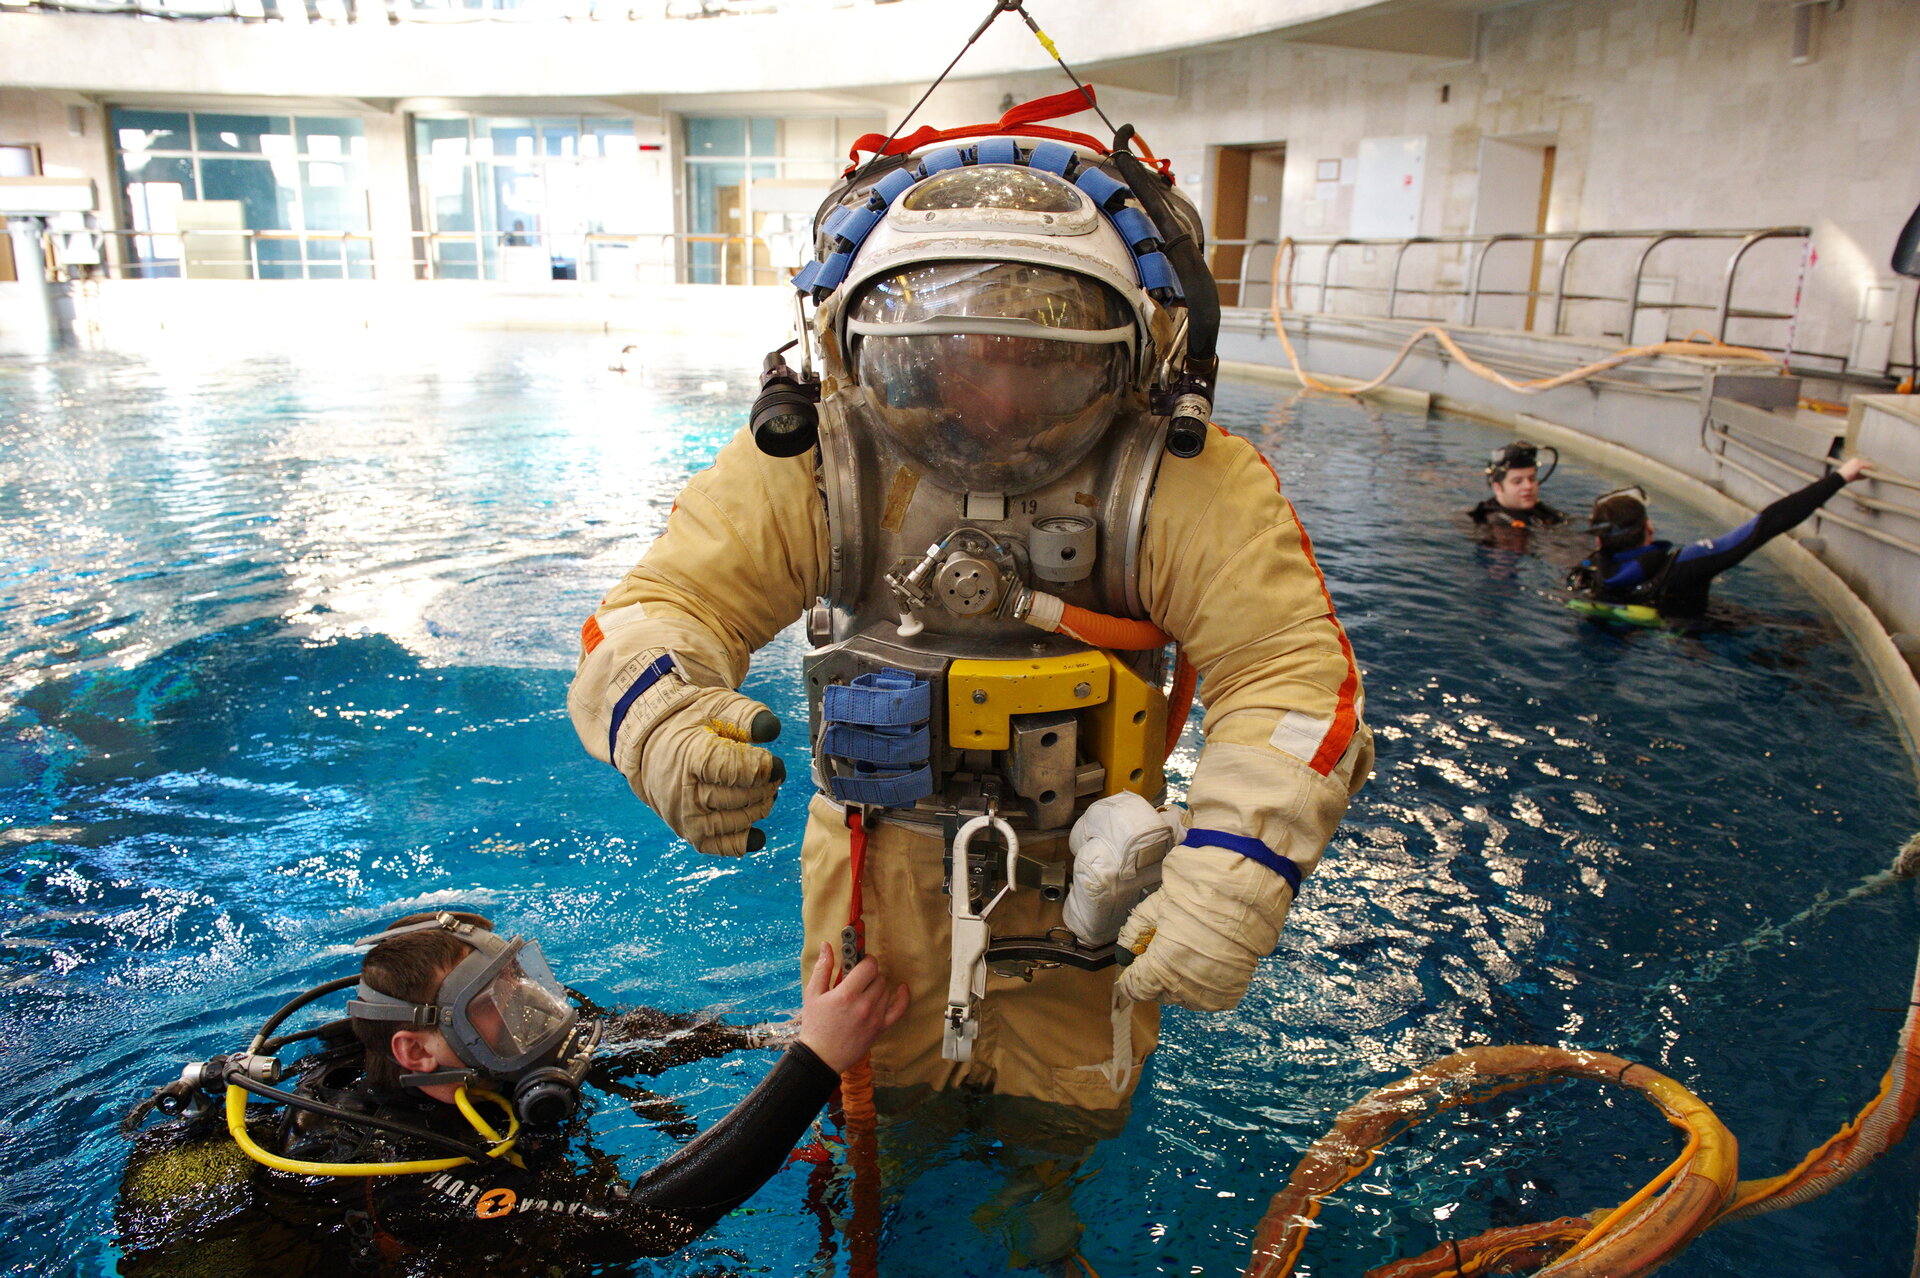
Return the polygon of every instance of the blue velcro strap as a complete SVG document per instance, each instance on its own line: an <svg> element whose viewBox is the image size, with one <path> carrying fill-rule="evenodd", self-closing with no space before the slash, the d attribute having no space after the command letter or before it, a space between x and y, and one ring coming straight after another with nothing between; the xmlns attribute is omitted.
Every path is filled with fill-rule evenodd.
<svg viewBox="0 0 1920 1278"><path fill-rule="evenodd" d="M1151 293L1157 290L1166 290L1176 297L1183 296L1177 275L1165 255L1157 251L1140 255L1135 261L1140 275L1142 287Z"/></svg>
<svg viewBox="0 0 1920 1278"><path fill-rule="evenodd" d="M1001 136L982 139L977 145L977 162L981 164L1017 164L1017 149L1013 138Z"/></svg>
<svg viewBox="0 0 1920 1278"><path fill-rule="evenodd" d="M851 264L851 252L835 252L819 264L820 269L814 279L813 286L817 289L824 289L830 291L838 286L846 276Z"/></svg>
<svg viewBox="0 0 1920 1278"><path fill-rule="evenodd" d="M826 229L841 240L848 249L858 248L884 215L883 210L876 210L867 204L853 209L842 209L849 215L837 228L830 223Z"/></svg>
<svg viewBox="0 0 1920 1278"><path fill-rule="evenodd" d="M1140 209L1130 206L1124 206L1111 214L1111 220L1131 248L1139 252L1142 245L1151 243L1149 247L1157 247L1161 234L1148 216Z"/></svg>
<svg viewBox="0 0 1920 1278"><path fill-rule="evenodd" d="M922 158L922 171L929 176L955 168L960 167L965 163L960 149L948 147L931 152Z"/></svg>
<svg viewBox="0 0 1920 1278"><path fill-rule="evenodd" d="M1111 210L1130 195L1130 189L1123 183L1118 181L1098 168L1088 167L1081 171L1075 181L1076 185L1094 200L1102 209Z"/></svg>
<svg viewBox="0 0 1920 1278"><path fill-rule="evenodd" d="M867 729L840 723L827 723L820 751L830 757L875 764L897 770L928 762L930 756L930 732L925 724L909 729Z"/></svg>
<svg viewBox="0 0 1920 1278"><path fill-rule="evenodd" d="M1028 161L1029 167L1040 169L1063 177L1078 157L1072 148L1061 143L1052 141L1042 141L1033 148Z"/></svg>
<svg viewBox="0 0 1920 1278"><path fill-rule="evenodd" d="M616 759L618 733L625 717L634 702L648 691L668 672L674 668L675 664L671 653L666 653L649 665L634 681L616 704L610 716L608 751L610 762Z"/></svg>
<svg viewBox="0 0 1920 1278"><path fill-rule="evenodd" d="M902 168L893 170L877 181L872 188L873 193L889 205L917 180L911 171Z"/></svg>
<svg viewBox="0 0 1920 1278"><path fill-rule="evenodd" d="M927 722L931 715L931 685L905 671L889 668L881 671L858 676L848 684L827 686L823 691L822 716L824 721L870 727L907 727Z"/></svg>
<svg viewBox="0 0 1920 1278"><path fill-rule="evenodd" d="M822 234L829 237L836 237L852 215L853 209L846 205L842 205L835 208L833 212L829 214L821 226Z"/></svg>
<svg viewBox="0 0 1920 1278"><path fill-rule="evenodd" d="M880 807L907 807L933 793L933 778L929 768L923 767L910 772L899 774L843 777L834 775L828 779L833 797L838 801Z"/></svg>
<svg viewBox="0 0 1920 1278"><path fill-rule="evenodd" d="M801 294L809 293L813 288L821 271L822 263L817 260L810 260L791 279L792 284Z"/></svg>
<svg viewBox="0 0 1920 1278"><path fill-rule="evenodd" d="M1212 847L1238 853L1270 869L1286 880L1293 892L1297 895L1302 881L1301 871L1297 864L1275 852L1259 840L1251 837L1202 828L1190 828L1182 841L1183 846Z"/></svg>

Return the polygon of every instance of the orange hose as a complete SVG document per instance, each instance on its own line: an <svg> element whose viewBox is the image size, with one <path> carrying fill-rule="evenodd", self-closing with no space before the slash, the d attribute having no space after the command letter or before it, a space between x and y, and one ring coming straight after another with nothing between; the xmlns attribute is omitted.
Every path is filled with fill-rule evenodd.
<svg viewBox="0 0 1920 1278"><path fill-rule="evenodd" d="M1161 647L1171 642L1170 636L1149 621L1117 617L1098 613L1070 604L1065 604L1060 622L1055 628L1057 632L1099 648L1123 651L1137 651Z"/></svg>
<svg viewBox="0 0 1920 1278"><path fill-rule="evenodd" d="M1284 1278L1293 1273L1325 1197L1370 1166L1379 1148L1427 1116L1509 1090L1557 1077L1617 1083L1642 1093L1690 1137L1685 1153L1647 1187L1593 1225L1583 1221L1578 1240L1548 1267L1555 1275L1620 1278L1645 1273L1711 1224L1732 1194L1737 1173L1737 1151L1732 1137L1704 1103L1674 1080L1611 1055L1538 1046L1468 1048L1375 1091L1347 1109L1301 1159L1285 1187L1274 1196L1259 1226L1245 1278ZM1496 1252L1512 1239L1487 1235L1457 1246L1472 1256ZM1428 1274L1488 1272L1487 1266L1463 1264L1448 1268L1419 1267L1406 1272Z"/></svg>
<svg viewBox="0 0 1920 1278"><path fill-rule="evenodd" d="M880 1179L876 1131L877 1121L871 1060L868 1054L841 1075L841 1106L852 1174L852 1218L849 1229L851 1278L873 1278L877 1273L881 1212ZM851 890L849 924L864 941L863 885L867 838L862 811L848 812Z"/></svg>
<svg viewBox="0 0 1920 1278"><path fill-rule="evenodd" d="M1164 755L1171 757L1184 731L1197 688L1198 672L1181 650L1178 657L1172 689L1169 699Z"/></svg>
<svg viewBox="0 0 1920 1278"><path fill-rule="evenodd" d="M1611 368L1648 356L1671 355L1747 360L1778 364L1780 359L1762 350L1728 345L1715 340L1668 341L1623 349L1608 357L1552 377L1516 382L1468 356L1443 326L1427 326L1415 331L1405 342L1386 369L1372 380L1350 387L1333 386L1304 371L1283 324L1279 293L1275 290L1269 309L1277 334L1295 374L1306 389L1350 396L1360 396L1385 384L1419 342L1431 338L1467 370L1510 391L1525 395L1537 394L1579 381ZM1276 250L1274 262L1275 279L1280 268L1281 250Z"/></svg>

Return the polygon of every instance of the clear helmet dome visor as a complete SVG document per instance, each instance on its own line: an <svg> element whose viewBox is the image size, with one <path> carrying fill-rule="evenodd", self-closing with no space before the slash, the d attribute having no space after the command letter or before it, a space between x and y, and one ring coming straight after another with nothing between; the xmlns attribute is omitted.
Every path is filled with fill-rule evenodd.
<svg viewBox="0 0 1920 1278"><path fill-rule="evenodd" d="M1022 262L951 261L918 264L870 281L851 307L847 328L855 373L876 426L936 482L955 491L1020 493L1039 487L1063 475L1082 459L1111 423L1127 387L1136 337L1133 316L1113 290L1088 276Z"/></svg>

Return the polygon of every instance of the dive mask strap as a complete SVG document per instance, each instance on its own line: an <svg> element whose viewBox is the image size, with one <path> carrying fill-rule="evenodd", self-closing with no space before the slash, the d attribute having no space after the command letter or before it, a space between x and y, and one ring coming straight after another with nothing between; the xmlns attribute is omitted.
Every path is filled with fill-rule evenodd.
<svg viewBox="0 0 1920 1278"><path fill-rule="evenodd" d="M389 929L379 933L357 939L353 944L354 949L369 949L387 940L406 935L439 930L444 930L472 945L467 935L476 931L475 925L464 922L448 912L442 912L429 920Z"/></svg>
<svg viewBox="0 0 1920 1278"><path fill-rule="evenodd" d="M402 1087L416 1087L433 1086L445 1084L458 1086L468 1084L478 1077L478 1072L469 1068L457 1068L424 1073L408 1073L400 1076L399 1081Z"/></svg>
<svg viewBox="0 0 1920 1278"><path fill-rule="evenodd" d="M439 1005L415 1003L388 995L363 983L356 987L355 997L347 1002L349 1016L365 1020L406 1023L421 1028L431 1028L439 1026L445 1018Z"/></svg>

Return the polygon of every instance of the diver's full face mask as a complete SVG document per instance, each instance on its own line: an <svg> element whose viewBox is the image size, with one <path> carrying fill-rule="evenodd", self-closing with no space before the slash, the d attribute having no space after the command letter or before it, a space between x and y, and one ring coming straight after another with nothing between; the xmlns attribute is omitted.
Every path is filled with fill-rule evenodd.
<svg viewBox="0 0 1920 1278"><path fill-rule="evenodd" d="M407 932L443 928L472 951L444 978L433 1004L417 1004L385 994L362 981L348 1007L350 1014L361 1019L392 1022L439 1030L464 1066L508 1082L551 1062L566 1042L579 1016L546 962L538 944L517 936L505 940L492 932L442 915L439 920L382 933L358 943L369 946Z"/></svg>
<svg viewBox="0 0 1920 1278"><path fill-rule="evenodd" d="M855 375L875 424L937 483L953 491L1022 493L1056 480L1083 459L1111 423L1125 394L1138 335L1127 307L1110 288L1085 275L1021 262L944 261L910 266L871 281L854 302L847 325Z"/></svg>

